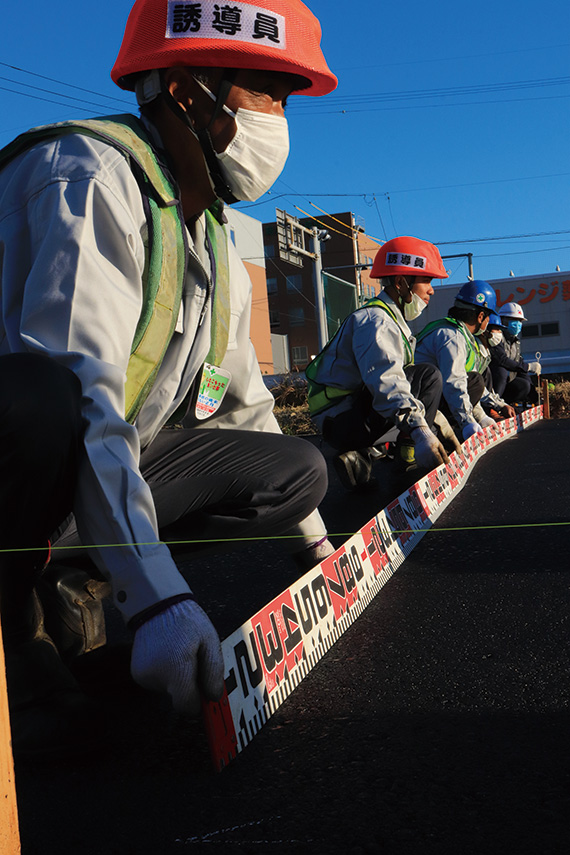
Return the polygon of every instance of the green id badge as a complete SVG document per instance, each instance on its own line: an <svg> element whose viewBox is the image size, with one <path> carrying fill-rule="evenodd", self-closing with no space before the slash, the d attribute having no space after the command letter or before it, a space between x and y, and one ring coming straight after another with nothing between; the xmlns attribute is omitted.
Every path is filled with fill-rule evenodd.
<svg viewBox="0 0 570 855"><path fill-rule="evenodd" d="M195 411L196 418L200 420L206 419L215 413L221 404L231 380L231 373L217 366L205 363L203 369Z"/></svg>

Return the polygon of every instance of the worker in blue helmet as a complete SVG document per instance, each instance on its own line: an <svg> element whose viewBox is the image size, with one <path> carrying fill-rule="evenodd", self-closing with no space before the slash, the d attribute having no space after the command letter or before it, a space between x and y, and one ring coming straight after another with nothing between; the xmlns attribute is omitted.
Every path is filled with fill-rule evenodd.
<svg viewBox="0 0 570 855"><path fill-rule="evenodd" d="M489 354L481 339L487 328L491 313L497 309L495 290L484 279L466 282L461 288L447 316L428 324L419 334L417 339L416 358L423 363L433 364L439 368L443 379L443 394L440 408L455 424L463 440L497 423L480 407L480 402L503 409L505 402L499 402L486 387L482 373L488 368Z"/></svg>
<svg viewBox="0 0 570 855"><path fill-rule="evenodd" d="M529 374L532 373L540 375L541 367L538 361L528 363L522 358L520 337L523 321L527 320L519 303L509 302L500 307L500 318L503 328L503 333L500 341L491 348L491 360L490 369L492 374L494 390L499 394L510 404L536 403L537 399L537 393Z"/></svg>
<svg viewBox="0 0 570 855"><path fill-rule="evenodd" d="M490 312L486 329L478 337L482 358L480 370L488 394L484 395L484 401L475 406L474 410L476 417L481 414L480 410L481 406L483 411L498 421L506 417L512 417L516 415L515 409L498 394L494 384L491 366L493 350L504 341L503 334L506 330L499 315L495 312Z"/></svg>

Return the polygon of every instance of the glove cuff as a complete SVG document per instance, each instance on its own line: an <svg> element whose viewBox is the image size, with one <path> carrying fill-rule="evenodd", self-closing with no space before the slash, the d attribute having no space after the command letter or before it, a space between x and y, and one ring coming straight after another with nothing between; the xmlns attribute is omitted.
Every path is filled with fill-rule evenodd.
<svg viewBox="0 0 570 855"><path fill-rule="evenodd" d="M128 628L135 632L145 623L153 617L163 612L172 606L181 602L189 600L195 602L195 596L191 593L184 593L162 600L132 617L127 624Z"/></svg>

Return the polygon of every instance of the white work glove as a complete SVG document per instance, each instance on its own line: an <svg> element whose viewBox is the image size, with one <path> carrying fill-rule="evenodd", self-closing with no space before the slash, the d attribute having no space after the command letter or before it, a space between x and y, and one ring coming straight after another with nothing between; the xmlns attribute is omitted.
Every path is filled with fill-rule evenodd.
<svg viewBox="0 0 570 855"><path fill-rule="evenodd" d="M473 415L482 429L489 427L493 428L493 432L500 432L494 419L486 414L480 402L473 407Z"/></svg>
<svg viewBox="0 0 570 855"><path fill-rule="evenodd" d="M541 366L540 362L536 361L537 362L532 362L528 364L528 368L529 372L539 375L541 374Z"/></svg>
<svg viewBox="0 0 570 855"><path fill-rule="evenodd" d="M461 446L454 431L446 417L442 412L438 410L435 415L434 422L442 439L450 445L453 446L453 450L461 454L462 452Z"/></svg>
<svg viewBox="0 0 570 855"><path fill-rule="evenodd" d="M131 660L131 673L135 681L145 689L168 693L171 697L175 711L198 715L201 707L201 693L209 700L219 700L224 690L224 666L221 645L215 629L202 608L192 600L185 600L171 606L149 619L139 627L135 634Z"/></svg>
<svg viewBox="0 0 570 855"><path fill-rule="evenodd" d="M476 433L483 433L483 429L479 423L473 422L467 424L462 430L462 435L464 441Z"/></svg>
<svg viewBox="0 0 570 855"><path fill-rule="evenodd" d="M414 455L417 465L423 468L432 469L444 463L448 463L449 459L445 449L439 440L428 427L417 427L411 431L411 437L414 443Z"/></svg>
<svg viewBox="0 0 570 855"><path fill-rule="evenodd" d="M495 421L492 417L485 414L479 420L479 424L481 428L485 429L488 427L492 428L493 432L498 432L499 429Z"/></svg>

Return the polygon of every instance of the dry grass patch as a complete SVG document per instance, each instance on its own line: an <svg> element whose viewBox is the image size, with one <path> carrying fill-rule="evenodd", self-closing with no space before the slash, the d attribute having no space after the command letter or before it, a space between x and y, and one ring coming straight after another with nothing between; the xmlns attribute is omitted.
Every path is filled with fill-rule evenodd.
<svg viewBox="0 0 570 855"><path fill-rule="evenodd" d="M570 381L563 380L557 383L553 384L553 388L549 387L550 417L554 419L565 418L570 418Z"/></svg>

